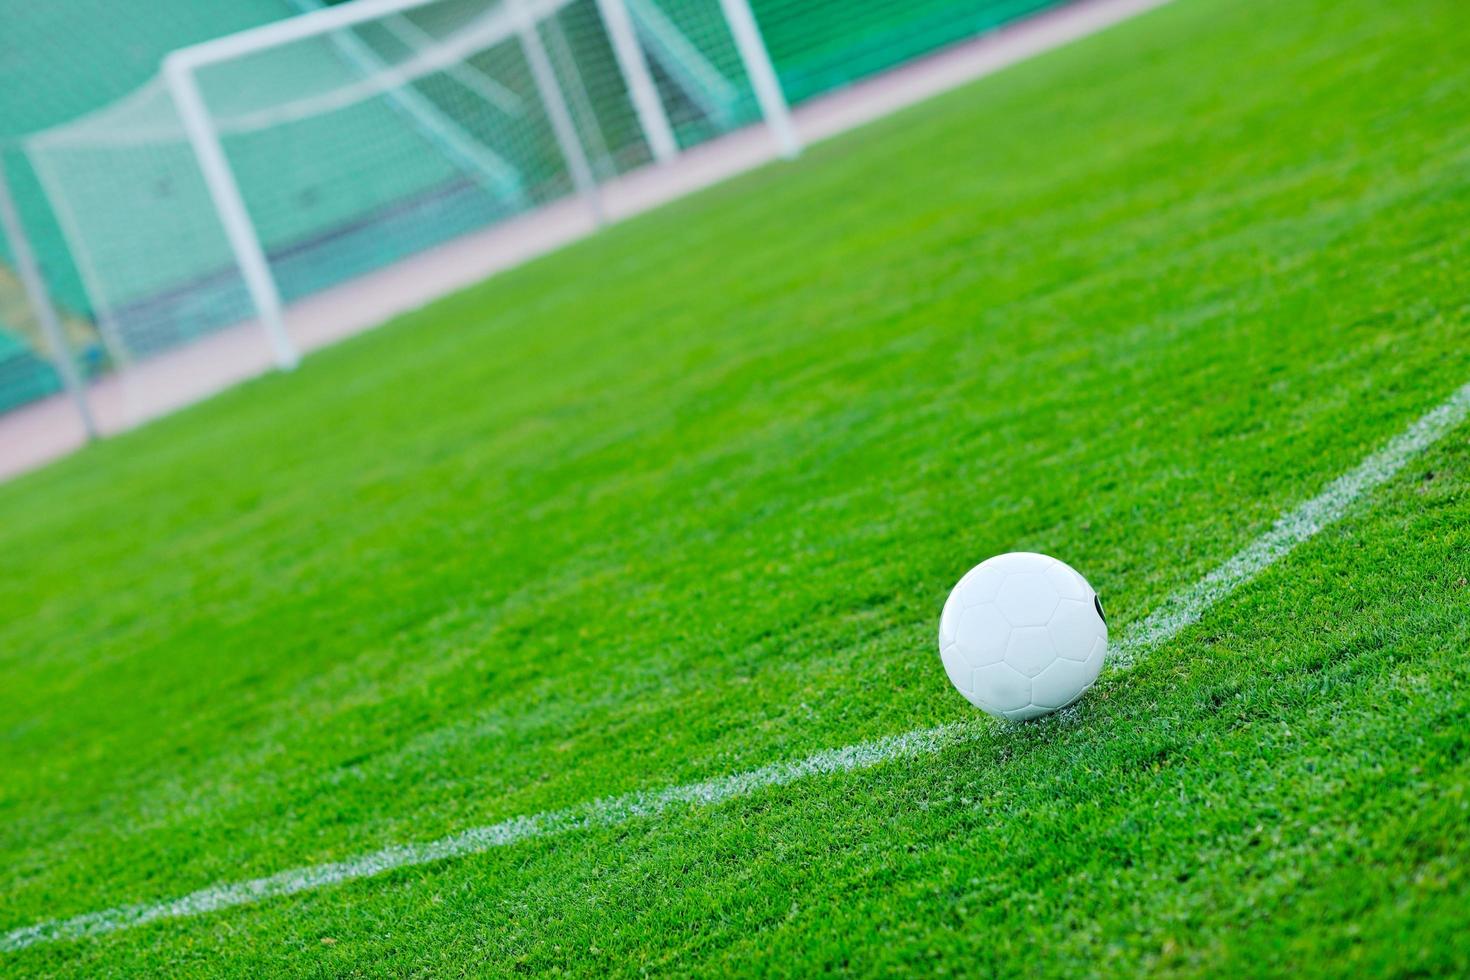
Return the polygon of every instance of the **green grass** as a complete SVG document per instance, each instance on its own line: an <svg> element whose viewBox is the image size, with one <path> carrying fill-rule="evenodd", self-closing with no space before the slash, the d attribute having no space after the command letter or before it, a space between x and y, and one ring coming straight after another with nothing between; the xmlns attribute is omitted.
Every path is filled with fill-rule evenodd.
<svg viewBox="0 0 1470 980"><path fill-rule="evenodd" d="M1447 0L1184 1L562 251L265 379L0 488L0 929L188 891L603 796L701 779L974 714L943 678L933 639L942 598L966 567L999 550L1042 550L1066 558L1102 590L1116 634L1212 568L1468 379L1470 340L1470 113L1469 7ZM6 975L653 972L1438 973L1470 972L1470 798L1470 435L1463 427L1389 485L1139 665L1089 694L1076 725L994 726L973 742L932 756L209 915L4 955Z"/></svg>

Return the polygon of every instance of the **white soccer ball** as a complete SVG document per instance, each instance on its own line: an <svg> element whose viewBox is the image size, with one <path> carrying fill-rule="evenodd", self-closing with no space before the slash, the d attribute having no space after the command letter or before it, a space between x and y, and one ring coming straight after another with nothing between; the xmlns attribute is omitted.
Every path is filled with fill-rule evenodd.
<svg viewBox="0 0 1470 980"><path fill-rule="evenodd" d="M939 630L940 655L950 681L972 704L993 715L1015 721L1033 719L1073 704L1094 684L1103 664L1107 643L1107 626L1098 596L1082 576L1060 560L1034 553L1009 553L992 557L969 571L952 590L942 612Z"/></svg>

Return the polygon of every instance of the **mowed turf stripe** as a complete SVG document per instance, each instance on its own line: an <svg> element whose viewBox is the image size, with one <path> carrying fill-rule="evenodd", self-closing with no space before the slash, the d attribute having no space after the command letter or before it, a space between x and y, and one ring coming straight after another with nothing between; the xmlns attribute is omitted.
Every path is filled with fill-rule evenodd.
<svg viewBox="0 0 1470 980"><path fill-rule="evenodd" d="M0 951L12 952L45 942L83 939L167 919L195 916L373 876L393 870L479 853L528 839L618 825L638 818L659 816L672 808L714 804L817 776L857 771L890 762L930 755L972 739L986 729L987 722L979 719L902 733L701 782L595 800L582 805L513 818L423 843L393 846L346 861L296 868L253 880L209 887L170 901L126 906L37 924L10 931L0 941ZM1395 476L1406 464L1470 417L1470 382L1311 499L1280 517L1266 533L1193 585L1169 597L1155 611L1137 623L1109 650L1109 674L1128 671L1140 658L1199 620L1207 610L1342 516L1354 502Z"/></svg>

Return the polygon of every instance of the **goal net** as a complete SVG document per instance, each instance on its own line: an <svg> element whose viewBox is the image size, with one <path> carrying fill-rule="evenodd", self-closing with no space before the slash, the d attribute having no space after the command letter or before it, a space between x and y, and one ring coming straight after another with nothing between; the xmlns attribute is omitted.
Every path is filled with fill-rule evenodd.
<svg viewBox="0 0 1470 980"><path fill-rule="evenodd" d="M111 357L124 365L237 323L278 318L269 306L310 296L521 212L576 194L592 198L597 184L761 119L763 105L750 71L749 51L726 15L745 0L355 0L174 53L156 78L117 103L28 139L25 148L64 230Z"/></svg>

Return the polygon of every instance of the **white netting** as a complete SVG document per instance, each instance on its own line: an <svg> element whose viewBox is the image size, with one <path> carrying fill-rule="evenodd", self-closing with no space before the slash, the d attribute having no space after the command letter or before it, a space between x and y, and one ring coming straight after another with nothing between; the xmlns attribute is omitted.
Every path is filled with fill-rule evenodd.
<svg viewBox="0 0 1470 980"><path fill-rule="evenodd" d="M604 0L525 0L522 8L491 0L435 0L360 23L199 66L195 78L279 290L288 303L574 191L577 155L596 179L605 179L649 162L648 120L635 109L627 66L619 61L604 21ZM102 331L120 360L145 356L255 315L244 283L168 86L157 78L124 100L28 140L27 151L66 233ZM755 120L756 108L717 0L627 0L626 11L661 113L683 147ZM562 101L575 134L571 150L554 127L552 99ZM539 46L554 79L551 91L536 77L533 46Z"/></svg>

